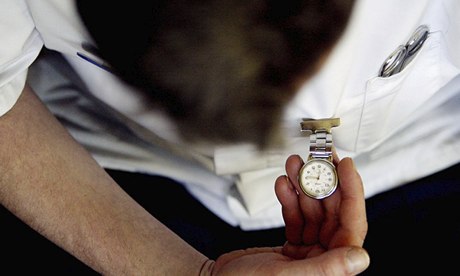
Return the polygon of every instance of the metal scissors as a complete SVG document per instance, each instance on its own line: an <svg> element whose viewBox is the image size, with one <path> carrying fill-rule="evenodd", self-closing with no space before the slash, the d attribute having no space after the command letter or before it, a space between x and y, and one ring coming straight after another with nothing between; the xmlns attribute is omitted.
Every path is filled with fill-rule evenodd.
<svg viewBox="0 0 460 276"><path fill-rule="evenodd" d="M379 71L379 77L389 77L400 72L410 63L422 46L428 37L429 33L429 27L426 25L420 25L414 32L410 38L405 45L401 45L396 48L386 59L382 65Z"/></svg>

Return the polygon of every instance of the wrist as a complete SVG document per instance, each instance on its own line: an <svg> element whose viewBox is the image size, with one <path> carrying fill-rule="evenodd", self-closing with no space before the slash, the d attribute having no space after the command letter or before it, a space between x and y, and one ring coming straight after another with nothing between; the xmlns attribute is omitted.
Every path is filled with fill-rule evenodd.
<svg viewBox="0 0 460 276"><path fill-rule="evenodd" d="M201 267L199 274L199 276L207 276L212 275L212 273L215 263L215 261L210 259L206 259L208 260L205 260Z"/></svg>

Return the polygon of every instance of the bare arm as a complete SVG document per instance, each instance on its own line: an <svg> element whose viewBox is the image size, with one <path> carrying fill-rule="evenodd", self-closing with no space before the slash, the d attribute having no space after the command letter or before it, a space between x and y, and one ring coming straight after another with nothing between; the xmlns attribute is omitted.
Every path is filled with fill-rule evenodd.
<svg viewBox="0 0 460 276"><path fill-rule="evenodd" d="M97 271L106 275L124 274L133 275L160 274L179 275L183 274L196 275L207 258L186 243L155 219L123 191L95 161L67 132L34 94L30 87L26 86L21 97L12 110L0 118L0 202L22 220L46 237L72 254Z"/></svg>

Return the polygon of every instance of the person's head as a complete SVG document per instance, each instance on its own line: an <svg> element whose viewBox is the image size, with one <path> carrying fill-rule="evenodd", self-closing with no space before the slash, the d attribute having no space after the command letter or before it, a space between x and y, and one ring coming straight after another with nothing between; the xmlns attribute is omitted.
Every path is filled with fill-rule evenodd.
<svg viewBox="0 0 460 276"><path fill-rule="evenodd" d="M267 0L160 0L106 1L106 5L87 0L76 0L80 15L102 56L122 80L145 92L157 108L162 108L177 125L184 137L188 139L202 139L218 142L252 142L259 145L265 145L276 135L283 110L297 91L299 80L305 80L314 73L319 61L333 46L345 28L353 6L353 0L307 0L303 1Z"/></svg>

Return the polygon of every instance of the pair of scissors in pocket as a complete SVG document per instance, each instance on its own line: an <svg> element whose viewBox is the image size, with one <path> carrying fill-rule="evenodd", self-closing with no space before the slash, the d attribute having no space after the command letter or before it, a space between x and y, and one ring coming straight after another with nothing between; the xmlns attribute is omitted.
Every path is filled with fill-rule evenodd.
<svg viewBox="0 0 460 276"><path fill-rule="evenodd" d="M396 48L386 59L382 65L379 71L379 77L389 77L400 72L409 64L419 51L424 43L428 37L429 33L429 27L426 25L420 25L414 32L410 38L405 45L401 45Z"/></svg>

